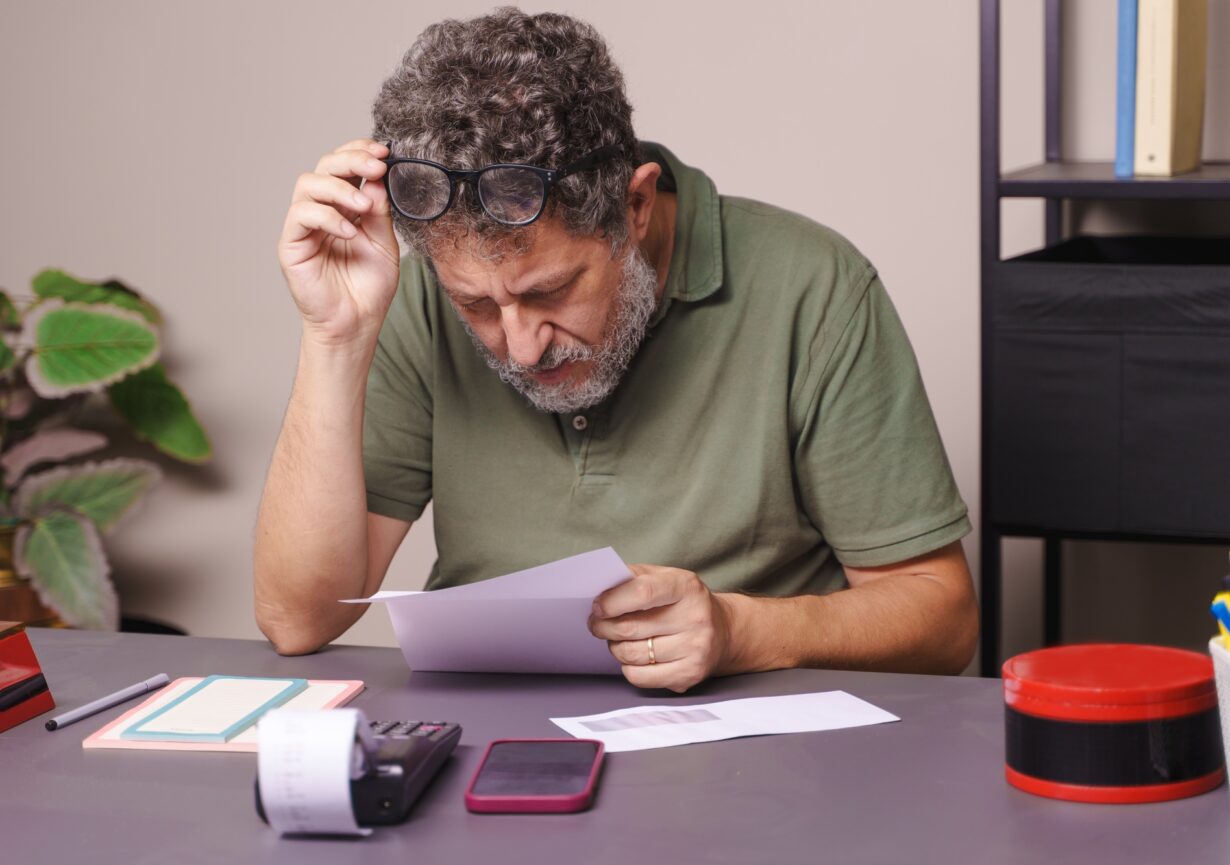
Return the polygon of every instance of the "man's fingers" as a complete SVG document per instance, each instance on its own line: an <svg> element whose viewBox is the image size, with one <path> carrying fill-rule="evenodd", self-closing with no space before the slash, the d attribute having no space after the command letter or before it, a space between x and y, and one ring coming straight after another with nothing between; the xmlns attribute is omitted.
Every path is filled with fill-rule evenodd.
<svg viewBox="0 0 1230 865"><path fill-rule="evenodd" d="M368 212L373 206L372 198L338 177L311 173L301 175L295 187L293 201L312 201L361 214Z"/></svg>
<svg viewBox="0 0 1230 865"><path fill-rule="evenodd" d="M364 180L373 180L383 177L387 166L369 151L360 148L327 154L322 157L315 169L314 173L339 177L356 187Z"/></svg>
<svg viewBox="0 0 1230 865"><path fill-rule="evenodd" d="M321 158L315 172L306 172L298 178L280 241L283 249L295 248L291 257L301 262L314 255L320 250L324 237L319 232L344 240L354 240L362 234L380 251L396 263L399 252L393 234L388 197L381 179L385 172L385 165L373 156L372 152L387 153L383 145L362 149L340 149Z"/></svg>
<svg viewBox="0 0 1230 865"><path fill-rule="evenodd" d="M678 693L682 693L704 680L705 676L704 669L691 658L677 661L652 665L625 665L620 669L628 682L636 687L646 689L667 689Z"/></svg>
<svg viewBox="0 0 1230 865"><path fill-rule="evenodd" d="M653 664L665 664L683 659L688 653L688 648L682 636L678 634L665 634L652 637L652 654L651 656L649 638L624 641L607 641L612 655L624 666L643 666Z"/></svg>
<svg viewBox="0 0 1230 865"><path fill-rule="evenodd" d="M348 150L366 150L374 155L378 158L383 158L389 155L388 149L384 143L368 138L361 138L350 141L336 148L332 153L339 153Z"/></svg>
<svg viewBox="0 0 1230 865"><path fill-rule="evenodd" d="M679 599L683 576L687 573L663 567L646 572L637 572L637 566L632 566L634 577L600 594L595 600L593 606L594 615L601 618L613 618L637 611L653 609L673 603Z"/></svg>
<svg viewBox="0 0 1230 865"><path fill-rule="evenodd" d="M283 231L282 242L286 244L294 243L308 236L314 231L319 230L343 239L353 239L359 231L342 214L332 207L312 201L301 201L291 205Z"/></svg>
<svg viewBox="0 0 1230 865"><path fill-rule="evenodd" d="M589 623L590 632L598 638L617 642L633 641L680 633L685 624L672 622L659 608L645 611L638 611L614 618L591 617Z"/></svg>
<svg viewBox="0 0 1230 865"><path fill-rule="evenodd" d="M384 222L388 222L391 228L391 208L387 192L383 182L378 179L373 181L365 180L361 187L361 194L369 199L372 203L371 209L362 214L366 218L378 217Z"/></svg>

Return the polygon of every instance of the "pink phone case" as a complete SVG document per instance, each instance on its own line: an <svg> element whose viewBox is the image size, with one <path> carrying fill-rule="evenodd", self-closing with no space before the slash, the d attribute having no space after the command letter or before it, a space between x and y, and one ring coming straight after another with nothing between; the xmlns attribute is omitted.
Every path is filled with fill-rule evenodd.
<svg viewBox="0 0 1230 865"><path fill-rule="evenodd" d="M570 813L587 809L592 803L603 760L604 746L600 740L566 738L515 738L494 740L488 746L479 765L466 790L465 803L468 810L478 813ZM596 746L595 756L584 787L579 793L564 795L476 795L473 790L493 748L503 743L513 743L517 742L547 743L558 742L589 742Z"/></svg>

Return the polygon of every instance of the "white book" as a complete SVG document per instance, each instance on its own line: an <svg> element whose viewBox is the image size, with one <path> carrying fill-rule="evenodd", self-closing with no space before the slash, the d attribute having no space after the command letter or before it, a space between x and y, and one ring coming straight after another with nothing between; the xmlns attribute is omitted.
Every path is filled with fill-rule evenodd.
<svg viewBox="0 0 1230 865"><path fill-rule="evenodd" d="M1135 152L1134 172L1140 176L1170 176L1198 168L1201 162L1207 54L1208 0L1139 0L1138 15L1136 73Z"/></svg>

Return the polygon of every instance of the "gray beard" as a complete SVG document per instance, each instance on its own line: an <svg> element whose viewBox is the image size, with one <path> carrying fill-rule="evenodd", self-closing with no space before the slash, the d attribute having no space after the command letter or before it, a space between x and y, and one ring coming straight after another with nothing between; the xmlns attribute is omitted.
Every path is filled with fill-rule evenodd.
<svg viewBox="0 0 1230 865"><path fill-rule="evenodd" d="M527 398L534 407L543 412L563 414L573 413L593 406L603 401L614 391L644 338L651 317L657 306L658 275L634 243L629 243L622 262L622 274L610 320L600 343L595 346L550 346L535 365L526 366L511 360L501 360L481 341L463 318L458 318L486 363L501 379ZM593 361L589 376L580 383L568 381L553 385L544 385L533 378L531 373L548 371L568 361Z"/></svg>

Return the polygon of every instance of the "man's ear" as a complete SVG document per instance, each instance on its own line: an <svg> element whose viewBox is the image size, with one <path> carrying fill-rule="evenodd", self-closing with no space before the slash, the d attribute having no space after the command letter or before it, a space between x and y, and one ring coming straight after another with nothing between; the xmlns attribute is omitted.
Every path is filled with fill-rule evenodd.
<svg viewBox="0 0 1230 865"><path fill-rule="evenodd" d="M649 162L637 167L629 183L627 198L627 211L630 235L638 243L643 241L647 232L656 197L656 183L662 172L661 166L655 162Z"/></svg>

